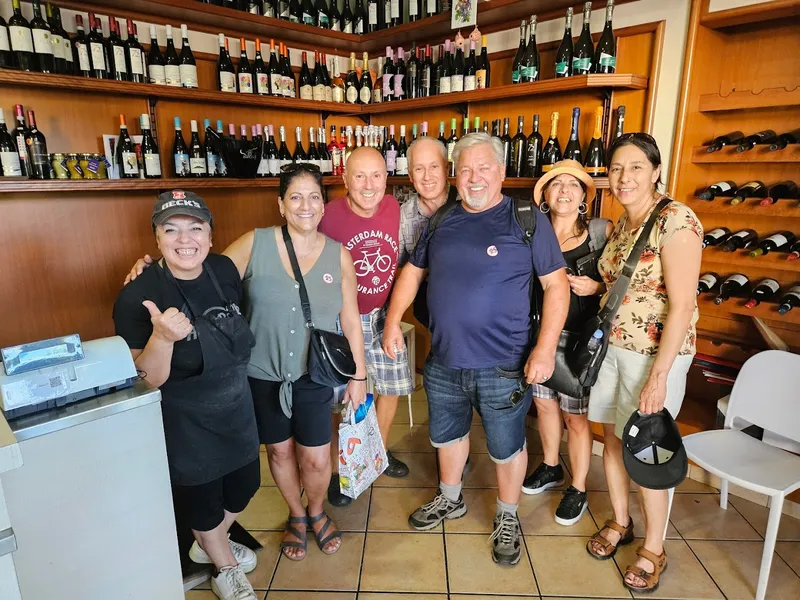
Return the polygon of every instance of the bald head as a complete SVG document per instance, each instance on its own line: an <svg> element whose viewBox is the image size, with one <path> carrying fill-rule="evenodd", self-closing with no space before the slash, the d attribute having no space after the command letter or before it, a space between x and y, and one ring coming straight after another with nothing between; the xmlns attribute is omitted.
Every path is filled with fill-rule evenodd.
<svg viewBox="0 0 800 600"><path fill-rule="evenodd" d="M348 192L349 205L354 212L360 216L369 218L374 214L385 194L387 179L387 171L385 162L380 152L373 148L367 147L362 147L354 150L347 159L344 171L344 182Z"/></svg>

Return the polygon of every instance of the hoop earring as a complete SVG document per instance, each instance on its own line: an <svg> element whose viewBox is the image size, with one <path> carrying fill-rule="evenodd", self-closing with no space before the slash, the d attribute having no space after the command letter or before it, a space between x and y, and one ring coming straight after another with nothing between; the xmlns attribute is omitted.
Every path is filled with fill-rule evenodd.
<svg viewBox="0 0 800 600"><path fill-rule="evenodd" d="M586 215L588 211L588 207L586 202L584 201L579 205L578 209L578 213L581 215Z"/></svg>
<svg viewBox="0 0 800 600"><path fill-rule="evenodd" d="M542 201L539 206L539 210L544 214L546 214L550 211L550 207L546 201Z"/></svg>

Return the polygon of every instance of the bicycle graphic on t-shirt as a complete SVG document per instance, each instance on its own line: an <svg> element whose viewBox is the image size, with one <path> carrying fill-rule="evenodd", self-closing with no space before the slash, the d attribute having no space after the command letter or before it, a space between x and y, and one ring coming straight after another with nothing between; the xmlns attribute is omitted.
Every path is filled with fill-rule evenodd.
<svg viewBox="0 0 800 600"><path fill-rule="evenodd" d="M361 250L364 258L354 261L354 265L357 276L362 277L375 272L376 270L382 274L390 270L392 263L390 255L382 255L379 247L375 252L370 253L369 251Z"/></svg>

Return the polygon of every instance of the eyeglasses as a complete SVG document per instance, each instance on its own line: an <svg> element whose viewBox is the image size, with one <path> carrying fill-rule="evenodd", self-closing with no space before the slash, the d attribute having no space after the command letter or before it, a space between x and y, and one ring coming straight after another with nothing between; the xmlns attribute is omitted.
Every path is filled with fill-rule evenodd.
<svg viewBox="0 0 800 600"><path fill-rule="evenodd" d="M641 139L645 141L654 145L657 145L656 141L654 137L647 133L641 132L631 132L620 135L620 137L613 141L614 142L622 141L632 139Z"/></svg>
<svg viewBox="0 0 800 600"><path fill-rule="evenodd" d="M311 173L320 173L321 171L319 166L314 164L308 163L292 163L280 167L281 172L289 174L295 172L299 170L303 170L307 171Z"/></svg>
<svg viewBox="0 0 800 600"><path fill-rule="evenodd" d="M512 406L516 406L523 398L530 387L531 384L527 382L524 377L519 380L518 389L514 390L510 395L509 400Z"/></svg>

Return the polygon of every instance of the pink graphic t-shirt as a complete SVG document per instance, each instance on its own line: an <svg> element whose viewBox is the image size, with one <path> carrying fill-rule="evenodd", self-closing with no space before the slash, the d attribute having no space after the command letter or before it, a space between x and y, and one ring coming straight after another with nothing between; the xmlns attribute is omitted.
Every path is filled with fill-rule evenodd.
<svg viewBox="0 0 800 600"><path fill-rule="evenodd" d="M396 273L399 249L398 241L399 237L400 209L398 201L390 194L383 197L375 214L370 218L358 216L350 209L346 197L337 198L326 205L324 215L319 226L319 231L344 245L351 253L357 277L359 313L366 314L377 308L384 306L389 296Z"/></svg>

